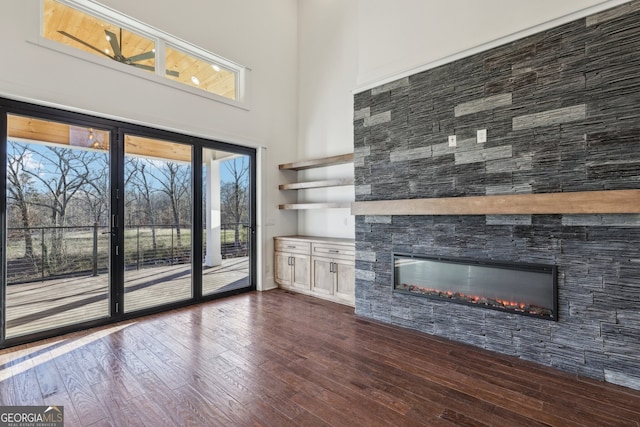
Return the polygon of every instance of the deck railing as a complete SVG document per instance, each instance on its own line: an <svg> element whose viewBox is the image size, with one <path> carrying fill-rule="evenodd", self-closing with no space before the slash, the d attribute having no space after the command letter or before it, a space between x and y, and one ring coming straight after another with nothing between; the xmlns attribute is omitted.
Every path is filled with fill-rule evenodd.
<svg viewBox="0 0 640 427"><path fill-rule="evenodd" d="M103 274L109 270L111 227L94 224L88 226L8 228L6 245L7 263L7 281L8 285L54 278ZM182 264L190 263L192 251L191 225L160 225L138 224L124 227L124 259L126 269L139 269L151 266ZM236 242L234 224L221 224L221 249L223 258L247 256L247 224L241 224L238 242ZM204 237L203 245L207 243Z"/></svg>

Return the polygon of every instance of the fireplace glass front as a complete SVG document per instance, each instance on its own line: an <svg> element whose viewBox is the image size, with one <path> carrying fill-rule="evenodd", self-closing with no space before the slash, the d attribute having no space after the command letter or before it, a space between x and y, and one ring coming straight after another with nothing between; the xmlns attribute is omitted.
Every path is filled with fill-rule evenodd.
<svg viewBox="0 0 640 427"><path fill-rule="evenodd" d="M485 308L504 311L551 320L557 320L557 295L556 266L550 265L515 263L505 263L481 260L434 257L410 254L396 254L394 256L394 291L424 297Z"/></svg>

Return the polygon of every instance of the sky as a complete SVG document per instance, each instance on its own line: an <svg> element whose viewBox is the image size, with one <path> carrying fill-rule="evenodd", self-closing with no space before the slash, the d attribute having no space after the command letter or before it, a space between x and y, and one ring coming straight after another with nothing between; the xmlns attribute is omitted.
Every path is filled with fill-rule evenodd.
<svg viewBox="0 0 640 427"><path fill-rule="evenodd" d="M52 173L57 175L58 171L54 169L53 163L46 161L46 158L50 158L50 153L45 144L35 143L28 143L29 152L26 157L25 166L32 170L40 170L41 176ZM236 156L229 160L223 161L220 170L221 184L235 181L232 172L234 167L238 170L249 167L249 156ZM161 167L165 162L161 160L148 160L148 163L157 167ZM8 154L9 158L13 153L13 145L9 143ZM248 182L249 174L245 173L243 177L243 182ZM25 142L10 139L9 142L13 142L21 145ZM89 150L94 151L91 149L74 147L74 149L81 150Z"/></svg>

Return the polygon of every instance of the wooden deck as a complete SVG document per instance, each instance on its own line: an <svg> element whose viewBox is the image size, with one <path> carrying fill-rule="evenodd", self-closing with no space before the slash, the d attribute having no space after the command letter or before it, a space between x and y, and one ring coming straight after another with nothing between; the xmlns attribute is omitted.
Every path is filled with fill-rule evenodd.
<svg viewBox="0 0 640 427"><path fill-rule="evenodd" d="M350 307L280 290L247 293L0 351L0 405L62 405L67 426L336 426L427 426L431 427L476 426L638 427L640 418L640 391L603 383L451 341L357 317Z"/></svg>
<svg viewBox="0 0 640 427"><path fill-rule="evenodd" d="M14 337L48 329L109 316L109 276L105 274L97 276L83 276L7 286L7 337ZM191 298L191 265L150 267L125 272L125 311L130 312L146 308ZM225 259L220 267L203 268L203 294L207 295L248 286L248 257Z"/></svg>

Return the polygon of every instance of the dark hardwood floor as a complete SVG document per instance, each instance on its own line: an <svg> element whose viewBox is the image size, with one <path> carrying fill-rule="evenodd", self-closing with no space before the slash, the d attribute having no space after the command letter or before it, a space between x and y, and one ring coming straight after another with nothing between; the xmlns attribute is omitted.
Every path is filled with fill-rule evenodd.
<svg viewBox="0 0 640 427"><path fill-rule="evenodd" d="M256 292L0 351L0 405L64 405L66 426L313 426L542 426L640 426L640 392L571 375L509 357L356 317L352 308L279 290L260 293Z"/></svg>

